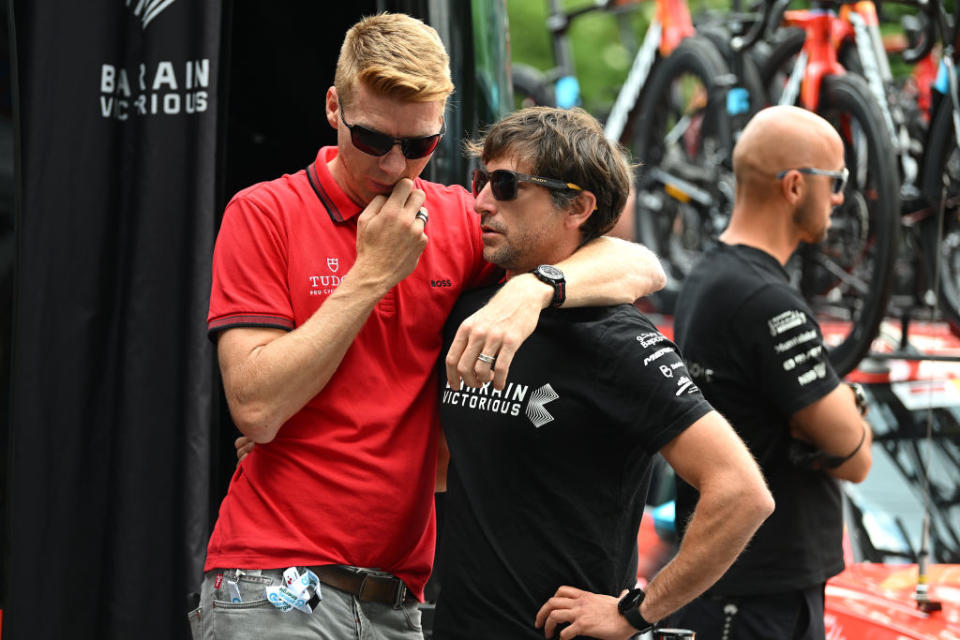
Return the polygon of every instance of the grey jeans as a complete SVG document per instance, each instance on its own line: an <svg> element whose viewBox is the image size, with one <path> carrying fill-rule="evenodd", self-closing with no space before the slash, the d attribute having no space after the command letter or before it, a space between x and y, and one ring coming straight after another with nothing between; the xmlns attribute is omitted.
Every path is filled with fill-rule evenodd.
<svg viewBox="0 0 960 640"><path fill-rule="evenodd" d="M284 613L267 601L265 587L282 585L282 569L268 570L242 570L238 578L236 570L213 570L204 575L199 608L188 614L194 640L256 640L272 638L298 640L423 640L419 609L415 601L394 609L391 605L372 602L359 602L355 596L324 584L321 588L322 599L310 615L295 609ZM237 582L243 602L231 603L227 589L227 579ZM215 587L218 574L223 574L220 589Z"/></svg>

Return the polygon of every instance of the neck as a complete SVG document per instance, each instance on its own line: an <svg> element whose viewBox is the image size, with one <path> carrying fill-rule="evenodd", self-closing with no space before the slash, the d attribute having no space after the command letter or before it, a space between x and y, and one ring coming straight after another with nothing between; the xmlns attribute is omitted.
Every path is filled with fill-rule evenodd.
<svg viewBox="0 0 960 640"><path fill-rule="evenodd" d="M359 207L364 208L370 203L366 201L355 191L347 178L346 169L340 159L339 150L335 157L326 163L328 167L332 177L340 189Z"/></svg>
<svg viewBox="0 0 960 640"><path fill-rule="evenodd" d="M765 210L762 205L755 207L745 205L735 208L729 225L719 238L723 242L730 245L740 244L761 250L773 256L781 265L785 265L800 243L794 232L789 212Z"/></svg>

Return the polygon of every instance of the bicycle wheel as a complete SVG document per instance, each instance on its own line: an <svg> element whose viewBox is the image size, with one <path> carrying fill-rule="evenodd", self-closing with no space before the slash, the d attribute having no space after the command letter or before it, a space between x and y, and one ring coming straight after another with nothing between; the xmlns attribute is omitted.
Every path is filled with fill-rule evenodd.
<svg viewBox="0 0 960 640"><path fill-rule="evenodd" d="M951 99L947 95L941 99L930 126L929 145L924 163L923 192L935 212L944 206L944 218L942 234L938 233L936 214L921 221L924 265L931 283L939 266L939 307L943 317L951 323L955 330L960 330L960 150L957 146L952 119L953 111ZM938 236L942 236L939 249L937 245Z"/></svg>
<svg viewBox="0 0 960 640"><path fill-rule="evenodd" d="M739 59L731 44L732 35L722 25L710 24L705 24L697 27L697 33L709 39L721 56L727 68L739 76L735 85L746 90L749 98L748 108L744 112L732 117L731 131L735 140L737 134L755 113L767 105L767 96L757 63L752 55L747 52L741 53Z"/></svg>
<svg viewBox="0 0 960 640"><path fill-rule="evenodd" d="M760 81L766 92L767 98L770 104L778 104L781 94L794 67L797 55L802 51L806 35L802 28L790 27L777 31L776 39L765 58L759 66ZM855 44L849 42L843 42L841 46L838 58L842 66L848 71L859 74L863 72Z"/></svg>
<svg viewBox="0 0 960 640"><path fill-rule="evenodd" d="M514 110L533 106L554 106L555 102L552 88L541 71L528 65L518 63L512 65L512 83L514 99Z"/></svg>
<svg viewBox="0 0 960 640"><path fill-rule="evenodd" d="M885 314L890 296L892 273L899 232L899 182L896 159L879 110L863 79L852 74L825 77L821 89L819 114L832 124L843 139L845 162L850 174L843 202L833 213L827 239L819 245L802 247L787 270L799 268L799 286L823 329L830 347L830 358L840 376L852 371L867 352Z"/></svg>
<svg viewBox="0 0 960 640"><path fill-rule="evenodd" d="M686 39L667 57L657 61L643 90L639 105L631 114L622 144L631 150L634 160L644 164L637 170L635 215L636 237L660 256L668 277L666 288L651 298L660 311L671 314L674 300L684 278L701 254L716 242L716 238L728 222L734 195L733 177L729 165L729 142L725 114L716 106L722 100L709 100L716 90L715 81L729 73L720 55L709 41L698 35Z"/></svg>

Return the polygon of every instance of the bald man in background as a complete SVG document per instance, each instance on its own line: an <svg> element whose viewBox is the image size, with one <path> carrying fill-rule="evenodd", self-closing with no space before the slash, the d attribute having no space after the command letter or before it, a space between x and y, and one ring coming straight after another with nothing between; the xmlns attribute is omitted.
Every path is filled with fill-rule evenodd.
<svg viewBox="0 0 960 640"><path fill-rule="evenodd" d="M847 174L842 141L831 125L815 114L793 107L779 106L760 111L745 128L734 150L736 201L729 226L686 279L675 309L675 338L694 380L710 403L727 418L759 462L777 504L774 513L760 528L750 545L714 587L671 618L670 625L696 630L697 639L824 639L824 587L827 579L843 570L841 494L838 479L861 482L870 470L872 434L862 415L863 404L856 391L839 380L828 358L820 328L801 294L790 285L784 265L801 242L818 243L826 237L832 210L842 203ZM677 522L680 529L688 522L698 497L695 489L678 480Z"/></svg>

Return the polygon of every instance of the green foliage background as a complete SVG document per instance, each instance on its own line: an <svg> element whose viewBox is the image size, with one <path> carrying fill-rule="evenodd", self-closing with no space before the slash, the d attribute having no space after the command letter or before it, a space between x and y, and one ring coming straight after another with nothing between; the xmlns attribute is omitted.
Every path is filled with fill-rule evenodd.
<svg viewBox="0 0 960 640"><path fill-rule="evenodd" d="M629 69L633 54L623 42L617 17L612 12L596 11L575 19L571 27L570 34L577 75L581 85L584 107L598 116L603 116L609 109ZM510 26L510 40L512 61L525 63L541 70L547 70L555 65L546 20L548 7L547 0L506 0ZM650 18L655 8L655 2L651 0L632 5L625 15L635 37L637 46L641 42ZM730 0L689 0L688 4L693 17L707 10L719 11L730 10ZM914 13L916 9L886 3L883 8L884 13L895 23L882 25L884 33L900 30L896 22L900 13ZM895 77L909 74L909 68L894 57L891 62ZM594 0L564 0L563 5L566 10L593 4ZM801 0L791 3L791 8L803 8L809 4Z"/></svg>
<svg viewBox="0 0 960 640"><path fill-rule="evenodd" d="M608 110L629 70L633 53L623 44L617 18L612 12L596 11L576 19L571 26L570 33L577 75L580 82L585 108L595 113L602 113ZM513 62L522 62L546 71L554 65L551 43L546 24L548 8L546 0L507 0ZM653 0L632 5L625 15L639 46L655 7ZM691 15L708 8L728 8L730 3L717 0L690 0ZM592 4L594 0L564 0L563 5L566 10Z"/></svg>

